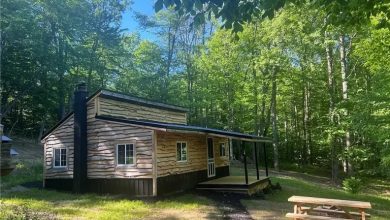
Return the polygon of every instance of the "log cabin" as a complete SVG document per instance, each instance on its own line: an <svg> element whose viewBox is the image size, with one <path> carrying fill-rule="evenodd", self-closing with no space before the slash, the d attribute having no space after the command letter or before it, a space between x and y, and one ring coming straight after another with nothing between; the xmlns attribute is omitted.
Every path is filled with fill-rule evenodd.
<svg viewBox="0 0 390 220"><path fill-rule="evenodd" d="M77 193L92 192L96 193L125 194L131 196L154 196L167 194L194 188L203 189L229 190L234 189L251 194L264 187L269 183L268 177L259 178L258 164L256 157L257 178L248 176L247 167L245 162L245 177L229 177L230 157L231 153L230 140L237 139L254 143L257 158L257 142L265 143L270 141L265 138L241 133L187 125L187 109L179 106L156 102L120 93L102 89L89 96L85 84L81 82L75 90L73 110L42 137L42 142L44 146L44 177L43 184L45 188L61 190L69 190Z"/></svg>

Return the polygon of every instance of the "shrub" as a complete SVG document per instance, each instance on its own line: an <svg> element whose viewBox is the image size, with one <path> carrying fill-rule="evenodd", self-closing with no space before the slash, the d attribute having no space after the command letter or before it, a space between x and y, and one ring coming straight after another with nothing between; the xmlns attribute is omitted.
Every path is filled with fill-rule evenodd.
<svg viewBox="0 0 390 220"><path fill-rule="evenodd" d="M355 194L360 192L362 190L363 184L362 180L358 178L354 177L350 177L343 180L343 189L347 191L348 192Z"/></svg>

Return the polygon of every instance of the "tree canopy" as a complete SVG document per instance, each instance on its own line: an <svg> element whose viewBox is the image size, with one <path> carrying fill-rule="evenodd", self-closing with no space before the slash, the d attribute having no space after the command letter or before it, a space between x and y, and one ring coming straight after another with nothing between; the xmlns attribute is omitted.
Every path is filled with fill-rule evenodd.
<svg viewBox="0 0 390 220"><path fill-rule="evenodd" d="M246 0L242 1L234 0L194 0L157 0L155 3L156 12L162 10L164 6L167 8L173 7L179 14L189 16L194 16L194 22L196 24L205 22L206 18L210 18L212 15L221 19L223 28L231 29L235 32L243 30L243 25L248 22L261 18L273 18L276 12L285 6L293 4L299 7L309 4L314 8L320 8L326 15L325 19L332 24L365 24L370 18L370 16L375 16L379 14L389 17L389 5L384 1L350 0L352 1L326 0L300 1L298 0Z"/></svg>
<svg viewBox="0 0 390 220"><path fill-rule="evenodd" d="M86 81L91 93L99 88L107 88L155 100L184 106L189 109L188 124L230 130L271 137L273 141L267 152L273 160L275 168L289 166L305 166L325 168L337 180L343 171L349 175L375 175L390 176L390 113L388 109L390 93L390 45L390 36L387 4L383 1L365 1L361 0L345 1L272 1L268 0L246 1L213 1L199 0L156 1L155 7L158 13L150 17L139 13L134 17L143 29L155 33L156 40L143 39L136 30L124 32L120 25L123 13L132 6L129 1L115 0L71 0L56 2L48 0L3 0L1 6L1 123L5 125L6 134L38 139L47 130L72 110L73 88L79 81ZM235 157L239 160L242 153L239 148L235 148Z"/></svg>

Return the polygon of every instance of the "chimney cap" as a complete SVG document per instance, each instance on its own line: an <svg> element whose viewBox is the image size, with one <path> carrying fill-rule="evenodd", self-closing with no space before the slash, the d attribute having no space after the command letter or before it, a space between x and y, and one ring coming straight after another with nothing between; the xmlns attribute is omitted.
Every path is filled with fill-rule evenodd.
<svg viewBox="0 0 390 220"><path fill-rule="evenodd" d="M81 82L77 84L76 89L76 91L87 91L87 87L85 82L83 81L81 81Z"/></svg>

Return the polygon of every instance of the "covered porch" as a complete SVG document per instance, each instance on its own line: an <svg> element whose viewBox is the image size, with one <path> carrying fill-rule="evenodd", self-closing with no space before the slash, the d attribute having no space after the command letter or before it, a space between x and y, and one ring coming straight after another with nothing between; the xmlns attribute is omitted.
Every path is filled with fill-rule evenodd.
<svg viewBox="0 0 390 220"><path fill-rule="evenodd" d="M204 182L198 183L197 188L199 190L207 190L224 192L228 192L241 193L251 195L255 194L267 187L270 183L269 177L262 177L258 179L253 176L248 176L248 183L246 183L245 176L227 176L225 177L218 178L210 180Z"/></svg>
<svg viewBox="0 0 390 220"><path fill-rule="evenodd" d="M242 174L234 175L230 172L230 175L222 177L211 179L201 182L197 184L196 189L203 190L225 192L240 193L249 195L253 195L258 193L269 186L271 182L268 175L268 168L266 148L267 143L271 143L271 140L263 138L258 137L253 139L244 139L240 138L241 144L239 145L242 158L243 166ZM245 143L250 142L253 148L256 176L248 176L248 149ZM265 172L261 176L259 170L259 154L260 150L264 151L262 160L264 164ZM230 147L230 154L228 155L232 156L232 150ZM259 149L261 145L262 149L260 149Z"/></svg>

